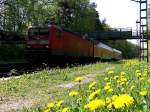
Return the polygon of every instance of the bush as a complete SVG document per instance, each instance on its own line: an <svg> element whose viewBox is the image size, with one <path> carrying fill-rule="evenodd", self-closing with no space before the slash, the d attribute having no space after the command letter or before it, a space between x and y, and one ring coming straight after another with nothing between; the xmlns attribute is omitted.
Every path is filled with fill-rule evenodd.
<svg viewBox="0 0 150 112"><path fill-rule="evenodd" d="M20 44L13 43L9 44L0 44L0 60L4 60L2 61L6 60L19 59L25 58L24 57L24 53L25 45L24 44Z"/></svg>

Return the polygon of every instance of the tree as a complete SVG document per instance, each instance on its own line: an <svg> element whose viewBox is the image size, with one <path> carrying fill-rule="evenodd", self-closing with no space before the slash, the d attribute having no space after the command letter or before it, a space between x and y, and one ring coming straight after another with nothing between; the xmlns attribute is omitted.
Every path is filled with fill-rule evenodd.
<svg viewBox="0 0 150 112"><path fill-rule="evenodd" d="M66 28L70 29L77 32L89 31L93 31L95 30L96 18L96 11L95 9L96 5L91 4L90 5L89 0L56 0L56 2L59 8L59 15L61 19L61 25L65 27Z"/></svg>
<svg viewBox="0 0 150 112"><path fill-rule="evenodd" d="M0 14L4 16L0 18L0 19L2 22L1 26L2 28L2 29L10 31L16 31L22 33L22 32L27 30L28 26L33 25L37 25L42 24L51 17L50 16L55 14L54 9L52 3L51 5L52 1L50 0L5 0L1 6L0 11L1 9L1 13Z"/></svg>
<svg viewBox="0 0 150 112"><path fill-rule="evenodd" d="M98 12L96 10L96 4L94 3L90 3L90 0L1 0L0 5L0 28L9 31L14 31L20 33L27 32L28 27L31 26L45 25L49 23L50 20L55 21L58 25L76 32L91 32L97 30L102 30L102 31L108 28L107 23L106 25L105 20L101 21L100 21Z"/></svg>
<svg viewBox="0 0 150 112"><path fill-rule="evenodd" d="M124 58L129 59L130 58L134 58L138 57L138 46L132 43L127 41L128 40L118 40L114 41L108 41L107 43L108 45L121 51L122 51L123 57Z"/></svg>

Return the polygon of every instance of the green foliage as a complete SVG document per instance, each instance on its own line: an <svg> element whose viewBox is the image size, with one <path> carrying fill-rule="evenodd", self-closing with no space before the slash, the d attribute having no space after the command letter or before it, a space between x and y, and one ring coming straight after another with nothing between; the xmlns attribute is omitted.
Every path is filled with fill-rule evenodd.
<svg viewBox="0 0 150 112"><path fill-rule="evenodd" d="M90 0L32 0L5 0L7 1L0 2L0 28L4 29L4 30L22 32L26 32L29 26L34 25L45 25L49 23L50 21L54 21L59 25L71 30L80 32L82 31L86 32L87 31L93 31L98 29L102 29L105 25L104 20L102 23L99 19L99 16L96 10L95 11L96 5L95 3L90 3Z"/></svg>
<svg viewBox="0 0 150 112"><path fill-rule="evenodd" d="M124 40L119 40L115 41L110 41L109 40L108 45L112 46L112 47L117 49L121 51L122 51L123 54L123 58L129 59L132 58L137 58L138 56L138 46L136 45L131 43L131 42Z"/></svg>
<svg viewBox="0 0 150 112"><path fill-rule="evenodd" d="M63 110L67 107L69 110L69 112L149 112L150 106L150 93L149 95L150 89L150 85L149 87L150 82L149 69L149 63L139 62L136 60L128 60L126 61L122 61L122 64L118 65L119 66L116 65L115 69L109 70L104 74L106 75L100 75L102 74L98 73L99 75L91 80L92 83L88 84L89 83L83 84L88 80L83 78L80 82L75 82L79 84L79 85L66 91L61 94L57 96L59 98L54 100L50 99L45 107L41 107L37 106L37 108L33 109L22 110L22 112L26 112L26 111L30 112L42 110L47 112L64 112L61 110ZM62 101L61 105L58 106L58 102L59 102ZM69 94L74 93L74 96ZM113 91L108 91L111 90Z"/></svg>
<svg viewBox="0 0 150 112"><path fill-rule="evenodd" d="M35 1L29 0L6 0L0 7L3 7L0 9L1 11L1 15L3 15L4 16L0 18L1 23L2 22L0 26L5 30L21 32L26 31L28 27L32 25L36 25L43 24L46 20L50 19L51 16L55 16L56 15L55 12L56 8L52 5L50 0L33 0Z"/></svg>
<svg viewBox="0 0 150 112"><path fill-rule="evenodd" d="M6 99L4 98L10 99L14 98L16 99L21 98L30 99L35 98L35 95L38 98L42 98L38 100L51 100L55 98L49 96L53 95L56 97L54 94L60 94L60 92L64 92L65 88L63 88L57 87L73 80L74 80L75 77L82 76L86 75L90 73L95 73L95 71L99 71L100 69L104 69L104 68L109 66L112 64L98 62L100 63L93 64L76 66L71 68L68 67L63 69L58 68L54 68L49 70L49 68L42 70L38 72L28 73L22 75L18 78L14 77L10 77L10 79L6 80L0 81L0 95L2 99ZM44 95L44 99L43 97Z"/></svg>
<svg viewBox="0 0 150 112"><path fill-rule="evenodd" d="M89 0L77 0L79 1L75 0L58 0L56 1L58 5L58 6L60 9L59 13L61 20L61 25L65 27L66 28L74 30L72 31L78 31L76 32L83 31L91 31L95 30L96 18L96 14L95 5L89 3ZM81 28L82 26L82 30Z"/></svg>
<svg viewBox="0 0 150 112"><path fill-rule="evenodd" d="M12 60L17 59L23 59L24 57L24 52L25 46L21 44L5 44L3 45L4 44L0 45L0 61Z"/></svg>
<svg viewBox="0 0 150 112"><path fill-rule="evenodd" d="M43 110L43 111L50 112L63 112L63 110L67 107L69 111L66 112L138 112L149 112L149 105L150 107L149 98L150 100L149 89L150 77L148 76L149 64L143 63L139 63L139 62L135 60L131 61L132 60L128 61L124 61L122 64L118 66L113 70L106 72L105 75L101 75L101 74L96 77L92 83L88 84L84 84L84 82L88 80L83 78L80 82L77 83L80 85L75 88L73 88L66 93L64 94L64 98L60 98L55 100L50 100L47 104ZM141 95L142 91L146 91L146 95ZM62 101L61 105L58 106L58 102Z"/></svg>

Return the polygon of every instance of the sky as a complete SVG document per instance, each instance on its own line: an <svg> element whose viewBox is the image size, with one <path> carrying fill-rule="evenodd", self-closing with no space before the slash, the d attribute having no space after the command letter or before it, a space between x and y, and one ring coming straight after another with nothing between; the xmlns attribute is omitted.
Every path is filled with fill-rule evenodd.
<svg viewBox="0 0 150 112"><path fill-rule="evenodd" d="M139 10L138 11L139 6L138 3L134 2L130 0L91 0L91 2L95 2L97 4L97 8L95 9L99 12L100 18L100 19L104 19L104 18L106 19L106 23L110 25L111 27L116 28L120 28L133 27L131 28L136 29L136 21L138 18L139 12L138 14Z"/></svg>
<svg viewBox="0 0 150 112"><path fill-rule="evenodd" d="M106 23L110 25L113 28L133 28L131 29L135 31L136 29L136 22L139 17L139 3L131 1L132 0L91 0L91 2L95 2L97 4L97 8L95 9L99 12L100 18L101 20L105 18L106 19ZM138 42L135 40L127 40L135 44Z"/></svg>

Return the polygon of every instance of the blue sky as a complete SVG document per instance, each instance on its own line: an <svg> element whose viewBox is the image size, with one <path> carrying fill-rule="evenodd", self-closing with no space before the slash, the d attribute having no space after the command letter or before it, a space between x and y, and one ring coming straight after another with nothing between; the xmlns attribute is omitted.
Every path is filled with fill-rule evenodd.
<svg viewBox="0 0 150 112"><path fill-rule="evenodd" d="M106 23L110 25L111 27L120 28L132 27L134 30L136 27L136 21L139 17L138 18L139 13L138 15L139 9L138 11L139 6L138 3L134 2L130 0L91 0L91 2L95 2L97 5L97 11L99 12L100 18L101 19L106 18Z"/></svg>

